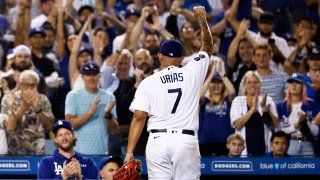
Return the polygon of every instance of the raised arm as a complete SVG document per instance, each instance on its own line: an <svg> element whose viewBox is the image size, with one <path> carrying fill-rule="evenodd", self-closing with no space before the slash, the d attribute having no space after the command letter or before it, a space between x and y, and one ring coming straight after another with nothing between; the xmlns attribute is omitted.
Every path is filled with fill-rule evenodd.
<svg viewBox="0 0 320 180"><path fill-rule="evenodd" d="M211 70L204 83L201 88L200 93L200 104L201 106L203 102L204 104L204 98L207 91L212 78L215 72L215 68L216 64L217 63L213 62L212 61Z"/></svg>
<svg viewBox="0 0 320 180"><path fill-rule="evenodd" d="M76 79L79 74L79 70L77 66L77 54L79 49L81 45L83 35L86 30L88 26L89 22L91 22L91 18L88 18L81 30L74 43L73 44L71 51L70 57L69 60L69 75L71 87L71 89L73 89L74 83Z"/></svg>
<svg viewBox="0 0 320 180"><path fill-rule="evenodd" d="M204 7L202 6L197 6L195 7L194 8L194 15L198 20L200 25L202 36L202 45L200 50L203 51L208 52L206 53L210 56L212 52L213 46L212 39L212 35L210 31L210 29L207 22L206 16L207 14Z"/></svg>
<svg viewBox="0 0 320 180"><path fill-rule="evenodd" d="M59 4L59 2L62 3L61 0L59 1L60 2L56 1L56 6L58 10L57 25L57 36L56 34L57 42L57 54L59 61L62 60L63 56L65 52L64 39L65 38L63 29L64 15L64 11L62 7L62 4Z"/></svg>

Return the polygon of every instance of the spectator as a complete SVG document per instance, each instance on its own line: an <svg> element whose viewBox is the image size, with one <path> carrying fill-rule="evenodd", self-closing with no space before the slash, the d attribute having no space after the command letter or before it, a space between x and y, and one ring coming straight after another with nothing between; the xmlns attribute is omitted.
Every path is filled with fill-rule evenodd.
<svg viewBox="0 0 320 180"><path fill-rule="evenodd" d="M256 66L254 63L253 58L253 54L255 43L248 35L247 31L249 25L249 21L245 20L241 22L238 31L235 37L230 44L227 56L227 63L229 71L229 75L228 76L232 81L236 90L236 92L239 92L239 89L240 83L243 77L247 71L252 70L256 70Z"/></svg>
<svg viewBox="0 0 320 180"><path fill-rule="evenodd" d="M99 78L100 68L96 63L92 62L86 62L83 66L80 72L83 79L85 88L78 90L74 90L68 93L66 99L66 106L65 115L67 120L69 120L74 127L77 135L79 139L77 147L75 149L79 152L85 154L97 155L101 155L107 153L108 145L108 134L109 128L106 127L117 127L116 116L116 109L112 106L112 102L115 101L115 97L111 94L99 88ZM108 109L108 106L111 102L111 104Z"/></svg>
<svg viewBox="0 0 320 180"><path fill-rule="evenodd" d="M279 125L276 108L274 103L271 97L266 94L264 96L260 96L261 82L260 78L258 74L252 71L248 71L243 78L243 82L242 89L244 96L237 96L233 101L231 107L230 114L231 122L232 126L236 129L236 133L238 133L244 137L246 143L246 147L242 153L242 156L262 156L269 151L268 143L271 136L271 132L273 128L277 128Z"/></svg>
<svg viewBox="0 0 320 180"><path fill-rule="evenodd" d="M307 97L311 99L320 105L320 46L316 46L310 49L309 50L307 60L308 70L307 72L303 74L306 82L305 84L306 86L306 93Z"/></svg>
<svg viewBox="0 0 320 180"><path fill-rule="evenodd" d="M241 155L243 151L245 148L245 142L242 136L234 133L235 134L230 134L227 139L227 143L226 146L229 151L228 156L231 157L241 157Z"/></svg>
<svg viewBox="0 0 320 180"><path fill-rule="evenodd" d="M45 22L48 20L51 21L53 21L55 13L55 4L54 0L40 0L40 6L41 14L36 17L32 19L31 24L31 28L40 28L43 24Z"/></svg>
<svg viewBox="0 0 320 180"><path fill-rule="evenodd" d="M3 98L1 108L1 112L9 116L8 121L4 124L6 129L7 133L9 152L10 155L44 155L45 151L44 147L45 141L45 133L51 130L54 117L51 110L51 105L49 101L45 95L41 94L36 90L39 84L39 76L32 70L25 70L20 74L19 79L19 90L13 93L9 93Z"/></svg>
<svg viewBox="0 0 320 180"><path fill-rule="evenodd" d="M232 100L235 96L235 92L234 88L232 84L229 80L224 73L221 60L218 62L213 62L211 67L211 71L209 75L202 86L200 96L200 112L199 135L200 154L203 156L210 156L214 155L219 156L225 156L228 154L228 150L226 147L227 138L230 134L234 133L234 129L231 127L230 116L230 109ZM207 98L205 95L208 92L209 94Z"/></svg>
<svg viewBox="0 0 320 180"><path fill-rule="evenodd" d="M272 150L270 153L266 154L266 156L273 157L290 157L287 152L290 144L290 136L283 131L278 131L274 133L273 133L270 140L270 145Z"/></svg>
<svg viewBox="0 0 320 180"><path fill-rule="evenodd" d="M265 44L267 43L271 48L273 54L271 63L271 66L273 70L278 70L283 72L283 67L285 60L290 56L291 52L286 41L282 37L278 36L273 32L274 24L275 19L273 14L269 12L265 12L260 15L260 17L258 23L258 27L259 31L257 34L252 32L249 33L250 37L258 44Z"/></svg>
<svg viewBox="0 0 320 180"><path fill-rule="evenodd" d="M296 26L294 35L297 41L295 44L294 49L290 55L286 60L284 66L284 70L290 75L291 75L295 72L303 73L307 71L307 65L306 60L308 52L315 44L312 40L313 32L313 28L312 23L310 19L306 17L302 17L299 21Z"/></svg>
<svg viewBox="0 0 320 180"><path fill-rule="evenodd" d="M18 45L20 46L15 47L13 51L13 61L11 65L11 66L13 70L13 74L10 75L5 78L8 83L8 85L9 89L15 91L19 89L18 81L20 73L24 71L25 70L33 70L37 73L40 78L40 82L38 86L38 89L39 93L47 95L46 84L43 77L38 69L33 66L31 59L31 52L29 48L27 46L23 45Z"/></svg>
<svg viewBox="0 0 320 180"><path fill-rule="evenodd" d="M99 176L100 174L100 179L105 180L113 180L112 176L118 169L122 167L123 163L123 159L121 157L115 156L109 156L111 157L106 157L101 160L99 168L100 169Z"/></svg>
<svg viewBox="0 0 320 180"><path fill-rule="evenodd" d="M51 156L45 157L41 159L38 170L37 179L68 179L70 178L74 179L98 179L98 169L94 161L90 157L85 157L81 154L73 150L76 145L77 139L74 130L70 122L65 120L59 120L54 124L53 132L55 136L54 141L55 145L57 148Z"/></svg>
<svg viewBox="0 0 320 180"><path fill-rule="evenodd" d="M84 63L88 62L89 61L94 61L99 67L102 63L101 57L99 53L97 48L96 41L93 40L96 38L92 38L93 51L92 50L91 48L84 46L82 48L82 39L84 34L88 27L89 30L90 28L90 23L92 19L91 15L86 21L78 35L72 45L69 61L69 66L68 66L71 89L74 90L83 89L84 87L84 82L82 78L81 77L80 71L82 68Z"/></svg>
<svg viewBox="0 0 320 180"><path fill-rule="evenodd" d="M263 94L268 94L272 99L275 103L276 103L284 99L285 90L286 84L286 79L288 78L287 74L274 70L270 67L270 62L272 55L272 51L269 45L267 44L260 44L262 45L258 45L254 48L253 55L253 59L257 69L256 71L261 80L261 84L260 86L261 90L260 93ZM242 95L243 78L240 83L240 86L238 95Z"/></svg>
<svg viewBox="0 0 320 180"><path fill-rule="evenodd" d="M298 73L294 73L287 81L289 85L285 100L277 104L277 109L279 116L281 124L282 124L281 129L282 130L291 136L290 146L288 152L289 155L296 156L300 155L307 156L313 156L314 152L313 144L317 136L319 131L319 127L315 123L320 116L319 110L319 106L312 100L308 100L306 96L306 92L305 81L302 74Z"/></svg>

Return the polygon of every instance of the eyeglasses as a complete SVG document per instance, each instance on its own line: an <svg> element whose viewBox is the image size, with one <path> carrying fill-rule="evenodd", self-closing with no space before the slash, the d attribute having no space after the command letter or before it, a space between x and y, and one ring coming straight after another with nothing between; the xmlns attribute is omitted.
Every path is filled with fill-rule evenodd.
<svg viewBox="0 0 320 180"><path fill-rule="evenodd" d="M195 30L191 27L186 27L182 28L182 31L186 32L187 31L193 31Z"/></svg>
<svg viewBox="0 0 320 180"><path fill-rule="evenodd" d="M38 84L36 83L22 83L23 86L28 87L37 87Z"/></svg>

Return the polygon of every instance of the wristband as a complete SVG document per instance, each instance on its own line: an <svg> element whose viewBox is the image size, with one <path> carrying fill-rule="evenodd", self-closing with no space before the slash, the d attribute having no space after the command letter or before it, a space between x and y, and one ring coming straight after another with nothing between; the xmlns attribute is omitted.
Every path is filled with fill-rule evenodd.
<svg viewBox="0 0 320 180"><path fill-rule="evenodd" d="M106 113L105 116L105 118L109 120L113 118L112 114L110 113Z"/></svg>
<svg viewBox="0 0 320 180"><path fill-rule="evenodd" d="M38 114L41 113L43 111L41 107L39 110L34 113Z"/></svg>

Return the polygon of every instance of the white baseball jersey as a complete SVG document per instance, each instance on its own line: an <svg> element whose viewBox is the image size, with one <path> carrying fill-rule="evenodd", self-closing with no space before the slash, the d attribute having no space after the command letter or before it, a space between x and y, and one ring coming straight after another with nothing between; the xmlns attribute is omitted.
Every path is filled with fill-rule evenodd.
<svg viewBox="0 0 320 180"><path fill-rule="evenodd" d="M207 52L200 51L193 59L183 67L179 67L171 66L164 69L143 80L140 84L136 92L130 107L130 111L141 110L147 112L149 117L148 124L148 131L152 129L185 129L197 131L199 126L198 117L199 94L206 75L209 63L209 58Z"/></svg>

